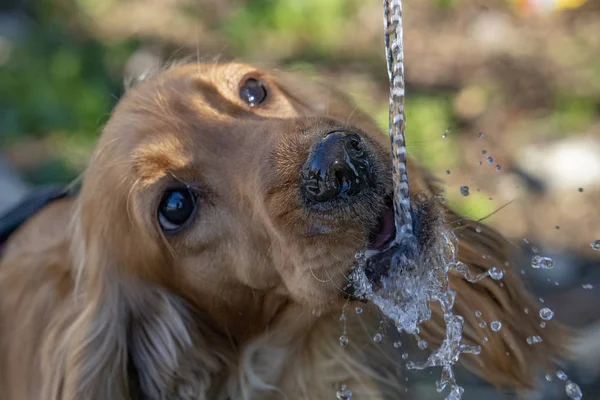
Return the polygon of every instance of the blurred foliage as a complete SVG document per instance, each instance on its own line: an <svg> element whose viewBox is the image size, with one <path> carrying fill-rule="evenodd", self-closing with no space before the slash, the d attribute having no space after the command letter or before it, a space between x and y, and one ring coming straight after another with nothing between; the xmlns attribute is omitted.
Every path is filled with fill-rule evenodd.
<svg viewBox="0 0 600 400"><path fill-rule="evenodd" d="M82 167L81 163L73 163L73 153L89 152L101 127L122 92L122 67L137 44L131 41L114 44L103 43L77 34L53 18L46 18L40 13L34 29L12 51L9 61L0 67L0 86L2 93L0 100L0 146L8 147L23 140L38 139L53 135L55 144L61 147L53 160L45 160L26 177L35 183L70 180Z"/></svg>
<svg viewBox="0 0 600 400"><path fill-rule="evenodd" d="M315 45L314 49L321 58L326 58L335 38L343 23L352 12L352 1L346 0L260 0L247 3L247 7L239 7L224 24L223 31L227 35L236 54L243 55L253 51L256 43L273 42L268 38L275 38L280 45L284 46L293 41L298 41Z"/></svg>

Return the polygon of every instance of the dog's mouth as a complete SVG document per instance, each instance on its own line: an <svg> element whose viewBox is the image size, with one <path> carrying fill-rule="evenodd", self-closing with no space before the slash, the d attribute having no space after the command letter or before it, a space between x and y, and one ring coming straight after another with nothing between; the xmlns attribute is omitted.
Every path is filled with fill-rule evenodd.
<svg viewBox="0 0 600 400"><path fill-rule="evenodd" d="M396 235L395 216L392 198L387 196L376 227L369 236L369 240L365 254L365 268L364 272L366 277L372 284L376 286L380 285L384 277L388 276L392 270L411 268L418 257L419 249L414 236L403 238L400 243L396 243Z"/></svg>
<svg viewBox="0 0 600 400"><path fill-rule="evenodd" d="M369 258L388 249L394 239L396 234L395 217L393 203L391 196L387 196L385 202L384 208L379 217L377 225L374 230L370 233L367 246L366 257Z"/></svg>

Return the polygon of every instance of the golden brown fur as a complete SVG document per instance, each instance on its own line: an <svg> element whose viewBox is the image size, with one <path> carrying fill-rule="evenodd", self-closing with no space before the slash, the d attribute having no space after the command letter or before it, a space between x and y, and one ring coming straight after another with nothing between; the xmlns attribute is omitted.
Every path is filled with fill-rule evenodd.
<svg viewBox="0 0 600 400"><path fill-rule="evenodd" d="M401 360L370 340L380 315L368 304L362 316L348 315L347 326L350 343L346 349L337 343L343 329L338 317L346 301L341 294L356 251L362 247L375 221L379 201L317 219L298 204L298 174L315 136L336 126L362 130L369 138L372 149L385 163L377 167L389 193L388 140L370 119L329 88L292 75L262 71L246 64L177 65L127 91L103 131L78 196L51 204L24 225L11 239L0 263L0 400L49 399L331 399L340 383L348 384L357 399L400 398L404 392L396 371ZM451 284L457 292L455 311L465 317L466 342L482 344L482 355L461 358L471 370L497 386L530 388L537 370L561 354L559 329L552 321L542 330L536 317L537 307L508 261L508 242L490 228L457 217L438 202L432 181L412 161L408 167L413 201L425 211L425 235L432 244L438 231L451 225L459 239L459 258L477 272L497 266L505 270L504 280L471 284L454 275ZM192 222L176 235L162 234L156 219L157 205L165 189L182 182L202 192L200 209ZM267 83L270 94L266 106L250 108L238 98L239 84L248 76L258 77ZM442 320L437 313L422 332L435 345L445 336ZM481 310L486 321L501 320L504 328L498 333L480 330L474 311ZM307 235L316 223L328 225L330 234ZM543 342L530 347L527 336L542 335Z"/></svg>

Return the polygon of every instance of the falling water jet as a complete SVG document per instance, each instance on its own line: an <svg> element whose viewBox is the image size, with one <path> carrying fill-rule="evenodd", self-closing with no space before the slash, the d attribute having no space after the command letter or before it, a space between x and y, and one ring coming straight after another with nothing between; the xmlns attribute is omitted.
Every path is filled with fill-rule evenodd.
<svg viewBox="0 0 600 400"><path fill-rule="evenodd" d="M394 211L396 234L388 249L379 254L366 257L363 252L357 253L355 267L350 277L356 296L372 302L393 322L397 329L415 335L419 341L420 325L431 317L432 313L429 304L436 301L440 304L446 326L446 336L439 348L433 351L424 363L407 362L407 367L414 369L442 367L442 376L436 385L439 392L451 387L447 400L459 400L465 390L456 383L452 368L462 353L479 354L482 348L461 344L464 319L452 313L456 293L450 289L448 274L452 268L468 280L474 282L488 277L499 280L503 277L502 271L496 268L484 274L472 275L466 265L456 261L456 237L450 232L443 232L435 249L425 254L421 254L417 240L414 234L408 180L404 105L405 95L402 8L402 0L384 0L384 34L388 73L390 82L389 125L393 166ZM383 263L388 271L385 276L376 275L375 284L372 273L381 269ZM464 194L469 195L467 186ZM406 360L406 352L401 358Z"/></svg>

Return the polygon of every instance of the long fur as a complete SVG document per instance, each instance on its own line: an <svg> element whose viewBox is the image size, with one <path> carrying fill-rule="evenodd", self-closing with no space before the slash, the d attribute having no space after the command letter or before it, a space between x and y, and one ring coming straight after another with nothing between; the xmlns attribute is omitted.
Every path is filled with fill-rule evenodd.
<svg viewBox="0 0 600 400"><path fill-rule="evenodd" d="M178 65L139 84L125 95L104 129L77 198L56 201L26 223L9 242L0 264L0 400L151 399L330 399L343 383L360 399L402 398L401 361L388 340L376 345L371 339L382 316L370 304L347 302L342 293L356 250L364 246L389 186L388 142L369 117L356 110L342 94L298 76L260 70L244 64L227 63L204 65ZM481 224L459 218L438 201L434 182L412 160L409 166L412 195L422 204L424 236L436 237L441 229L452 229L459 240L458 257L476 273L498 266L505 270L504 280L469 283L456 274L450 284L457 293L455 311L465 317L465 342L482 345L482 355L460 358L470 370L497 386L523 389L533 386L537 372L562 355L563 329L551 320L543 330L534 316L538 309L509 260L510 246L500 234ZM313 142L322 132L341 127L362 132L377 159L380 193L356 205L326 216L315 216L298 204L298 172ZM199 216L178 235L163 235L156 219L157 200L169 186L185 183L201 192ZM267 82L271 97L266 107L249 108L237 98L238 84L250 74ZM434 306L434 315L421 332L433 344L439 344L445 335L443 320ZM483 331L474 313L479 309L487 321L500 320L504 326L500 332ZM341 308L354 309L358 304L366 310L359 316L350 311L340 322ZM526 343L527 336L540 335L544 342L531 346ZM350 343L343 348L338 339L346 331ZM316 238L305 232L318 231Z"/></svg>

